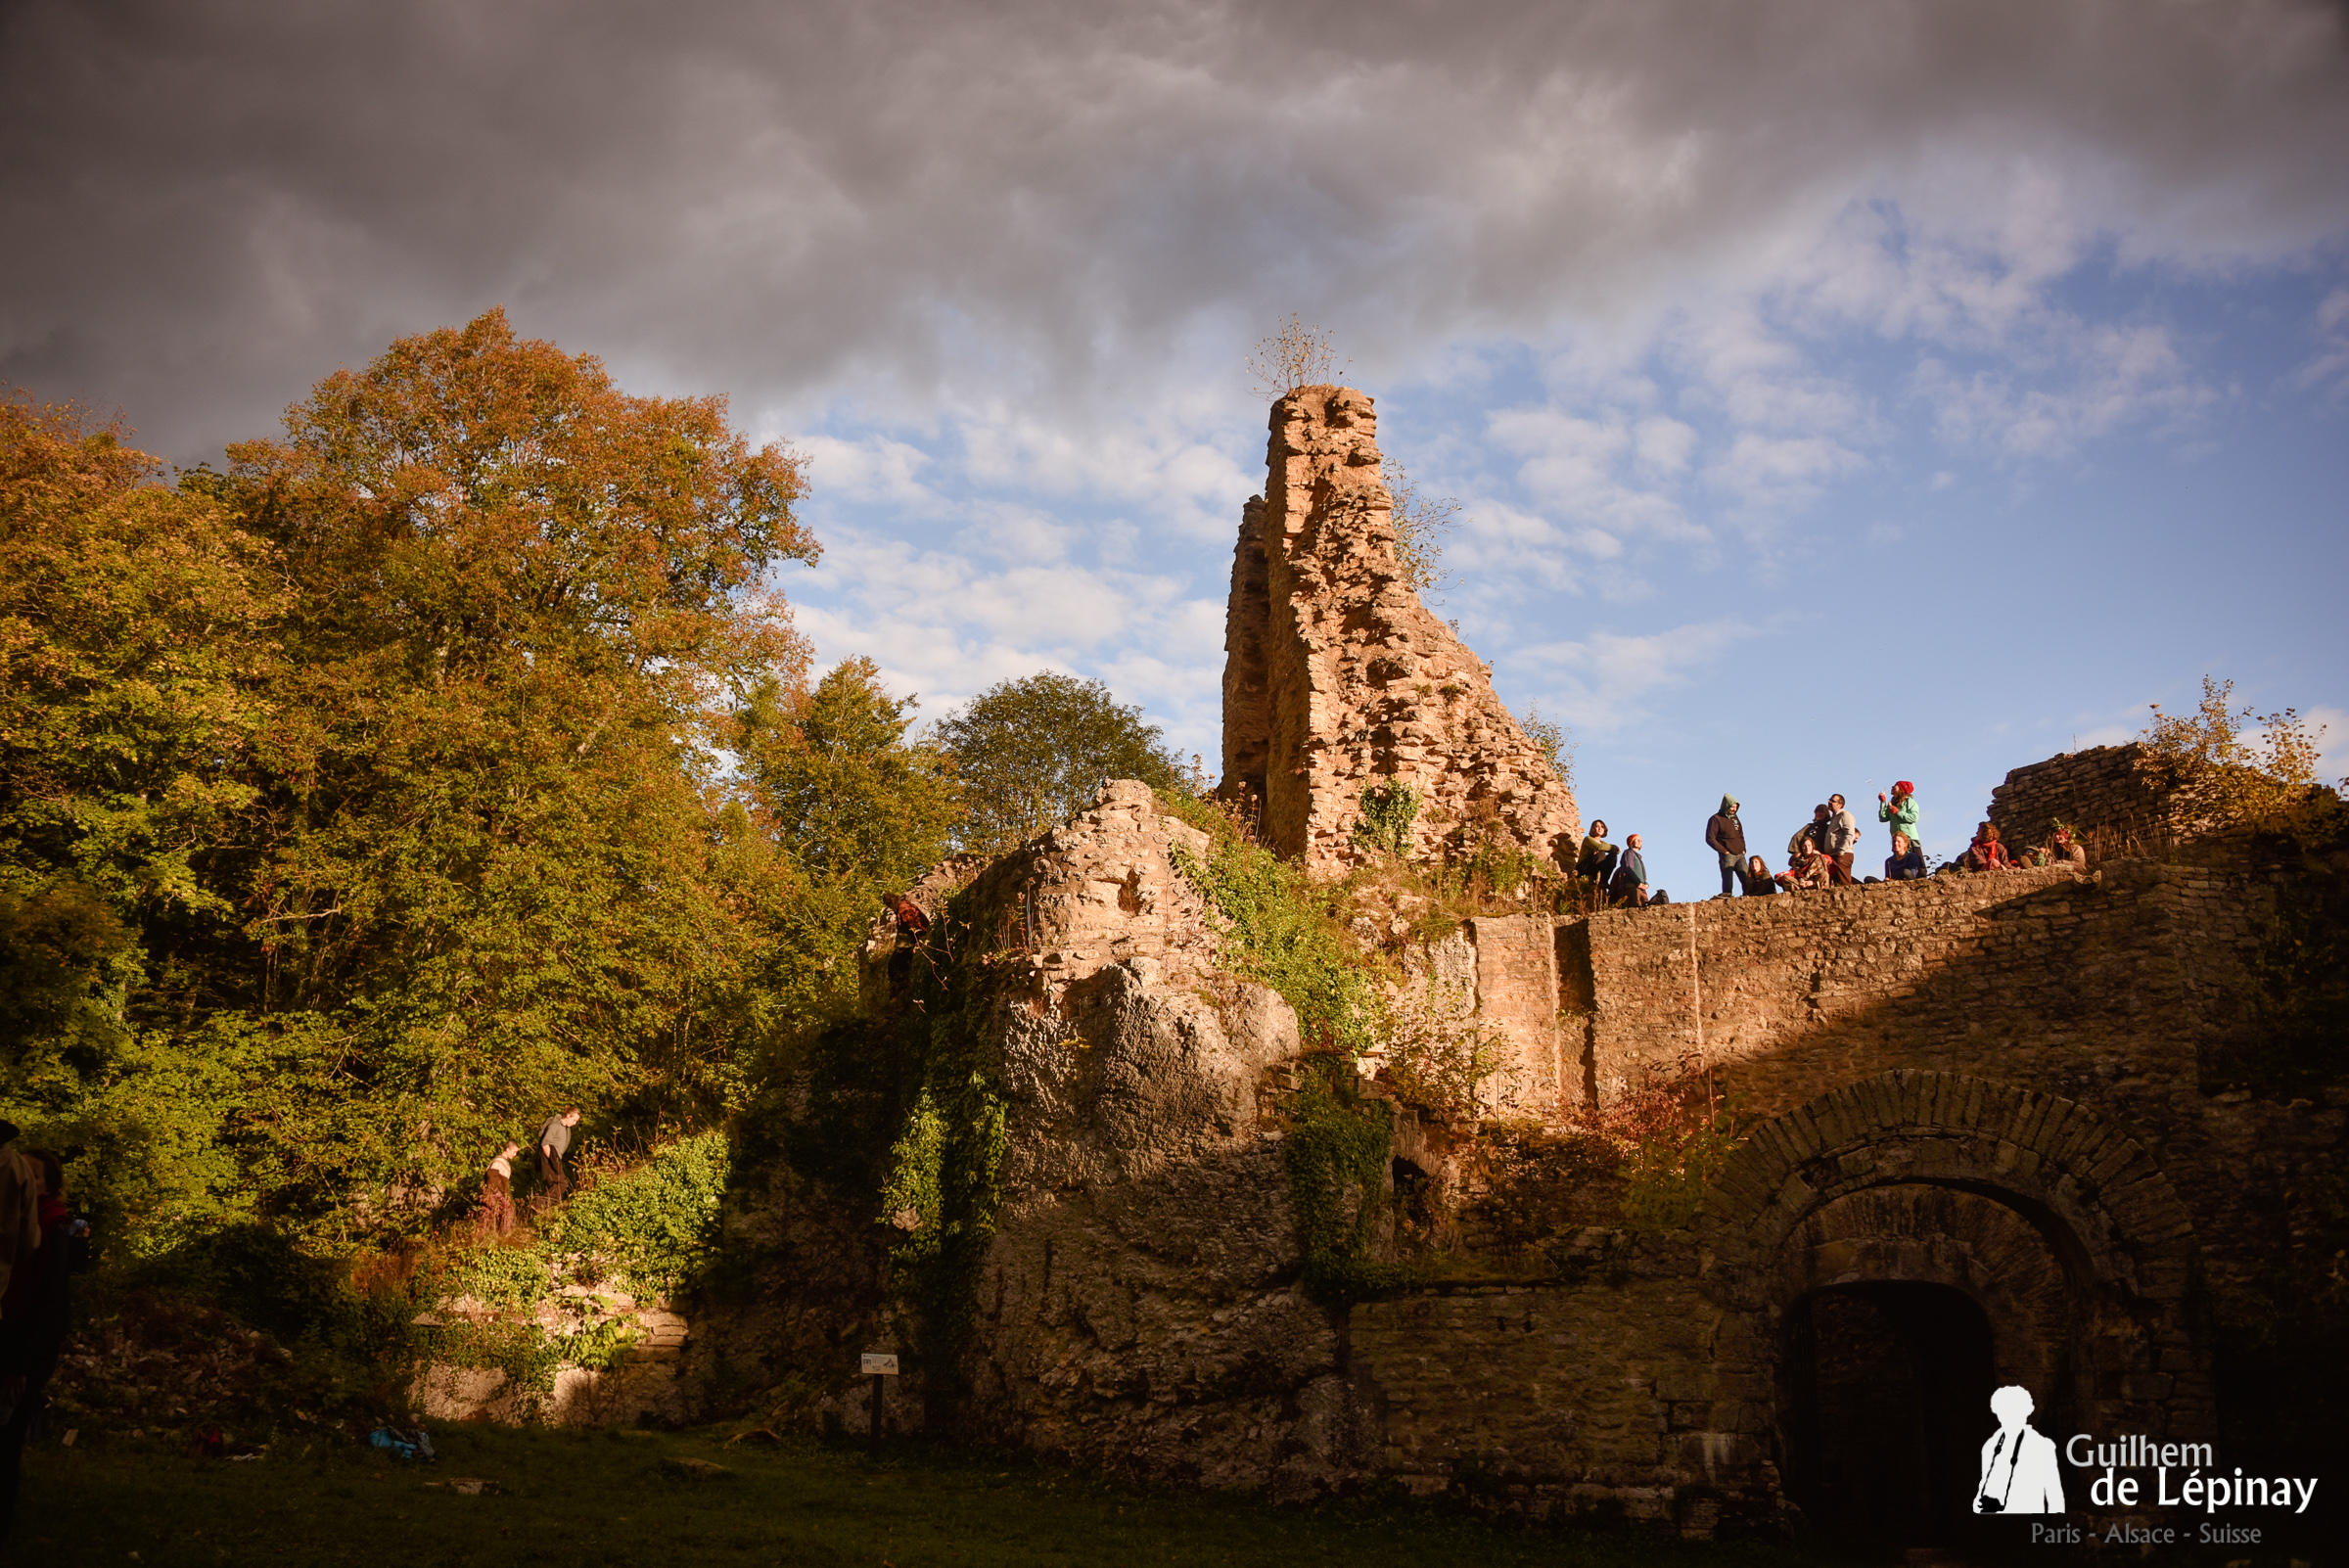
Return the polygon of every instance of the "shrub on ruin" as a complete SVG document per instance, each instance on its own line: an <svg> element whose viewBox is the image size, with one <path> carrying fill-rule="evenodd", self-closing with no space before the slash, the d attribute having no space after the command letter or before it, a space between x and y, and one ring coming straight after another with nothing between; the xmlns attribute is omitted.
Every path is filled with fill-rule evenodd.
<svg viewBox="0 0 2349 1568"><path fill-rule="evenodd" d="M2142 766L2154 788L2182 797L2213 826L2285 829L2308 825L2310 813L2338 809L2339 794L2320 782L2317 767L2324 731L2290 708L2262 715L2250 705L2233 702L2234 683L2204 676L2200 700L2192 714L2174 715L2153 703L2152 717L2141 737Z"/></svg>
<svg viewBox="0 0 2349 1568"><path fill-rule="evenodd" d="M1419 794L1412 786L1401 780L1392 779L1364 787L1358 799L1358 818L1351 833L1356 844L1376 853L1400 856L1407 853L1411 845L1411 832L1421 806Z"/></svg>
<svg viewBox="0 0 2349 1568"><path fill-rule="evenodd" d="M1571 732L1563 723L1543 715L1537 705L1530 705L1518 721L1526 735L1542 752L1563 784L1571 791L1574 783L1575 750Z"/></svg>
<svg viewBox="0 0 2349 1568"><path fill-rule="evenodd" d="M1481 1108L1481 1090L1502 1060L1502 1037L1473 1015L1473 998L1447 994L1447 989L1431 980L1425 993L1406 992L1390 1000L1382 1010L1378 1028L1385 1077L1401 1099L1442 1121L1473 1126Z"/></svg>
<svg viewBox="0 0 2349 1568"><path fill-rule="evenodd" d="M1336 1052L1351 1062L1376 1045L1379 1005L1374 975L1351 945L1339 916L1340 889L1314 886L1300 868L1246 838L1227 814L1197 799L1161 792L1161 807L1209 834L1210 846L1203 857L1176 844L1172 852L1174 864L1212 905L1219 927L1222 964L1237 976L1271 988L1295 1008L1308 1048Z"/></svg>
<svg viewBox="0 0 2349 1568"><path fill-rule="evenodd" d="M1279 398L1309 386L1333 384L1343 368L1337 358L1327 330L1306 324L1293 312L1274 332L1261 340L1245 363L1257 395Z"/></svg>
<svg viewBox="0 0 2349 1568"><path fill-rule="evenodd" d="M1454 497L1435 497L1422 492L1400 459L1390 455L1382 458L1381 478L1392 501L1392 516L1396 536L1396 555L1405 582L1428 604L1440 604L1442 591L1450 587L1453 576L1443 565L1446 537L1456 526L1462 504Z"/></svg>

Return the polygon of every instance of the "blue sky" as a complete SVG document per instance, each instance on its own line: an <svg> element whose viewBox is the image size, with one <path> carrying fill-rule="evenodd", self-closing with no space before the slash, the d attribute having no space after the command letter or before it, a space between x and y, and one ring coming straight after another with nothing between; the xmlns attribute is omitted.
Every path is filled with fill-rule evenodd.
<svg viewBox="0 0 2349 1568"><path fill-rule="evenodd" d="M2349 622L2334 605L2349 573L2349 268L2336 249L2223 274L2120 258L2108 238L2018 284L2008 258L1895 246L1898 208L1870 204L1829 226L1818 255L1748 295L1674 300L1636 336L1561 321L1540 338L1460 339L1381 374L1349 375L1379 398L1381 444L1427 489L1462 500L1442 607L1493 666L1503 698L1570 724L1582 809L1645 836L1657 877L1673 890L1712 891L1700 830L1721 792L1735 793L1768 854L1832 791L1866 805L1898 777L1918 783L1930 851L1955 853L2008 767L2140 732L2151 702L2189 708L2209 672L2266 710L2293 705L2330 726L2328 766L2349 773ZM1216 765L1223 596L1239 501L1262 487L1263 418L1235 365L1229 404L1085 444L998 408L923 429L847 417L812 438L813 517L832 556L785 582L825 658L870 653L933 713L991 680L1046 665L1103 678Z"/></svg>
<svg viewBox="0 0 2349 1568"><path fill-rule="evenodd" d="M2349 436L2349 13L2318 0L1964 0L1407 4L1014 0L944 8L888 0L483 7L25 2L0 14L0 380L122 410L151 448L191 463L272 424L318 378L410 334L504 305L523 331L601 355L633 391L727 393L739 424L806 453L822 563L780 578L822 661L868 654L933 716L992 681L1048 667L1101 677L1215 765L1225 575L1241 501L1261 485L1266 408L1243 368L1251 346L1291 311L1328 329L1422 489L1462 501L1446 603L1510 701L1572 726L1582 808L1646 836L1657 879L1680 895L1713 886L1697 833L1727 788L1773 852L1817 800L1917 781L1932 851L1960 844L2007 768L2141 729L2148 703L2190 704L2206 671L2331 725L2331 771L2349 773L2349 685L2340 592Z"/></svg>

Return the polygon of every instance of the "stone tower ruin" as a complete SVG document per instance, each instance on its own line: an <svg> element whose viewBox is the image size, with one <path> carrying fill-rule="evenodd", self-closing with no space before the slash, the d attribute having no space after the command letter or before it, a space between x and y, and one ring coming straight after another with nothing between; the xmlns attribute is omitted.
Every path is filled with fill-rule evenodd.
<svg viewBox="0 0 2349 1568"><path fill-rule="evenodd" d="M1350 388L1299 388L1271 406L1266 493L1247 502L1235 553L1227 616L1222 791L1255 806L1267 844L1317 872L1343 869L1365 854L1354 836L1367 794L1408 785L1418 805L1405 853L1417 857L1497 839L1563 866L1570 864L1580 820L1570 789L1493 690L1489 669L1423 604L1399 564L1393 501L1382 481L1372 398Z"/></svg>

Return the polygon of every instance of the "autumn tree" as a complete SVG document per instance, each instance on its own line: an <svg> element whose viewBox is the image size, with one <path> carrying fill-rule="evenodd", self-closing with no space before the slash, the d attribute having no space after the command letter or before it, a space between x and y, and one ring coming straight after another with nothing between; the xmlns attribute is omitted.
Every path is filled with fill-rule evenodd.
<svg viewBox="0 0 2349 1568"><path fill-rule="evenodd" d="M1183 789L1181 761L1164 742L1161 727L1148 723L1139 708L1120 704L1106 685L1048 670L994 685L954 711L940 724L936 739L952 759L969 812L957 836L961 848L993 852L1017 845L1088 807L1105 778L1133 778L1163 789Z"/></svg>
<svg viewBox="0 0 2349 1568"><path fill-rule="evenodd" d="M230 447L231 471L205 486L276 548L293 592L267 750L272 775L247 906L262 957L236 1043L257 1078L253 1116L273 1130L258 1158L262 1183L332 1211L358 1185L430 1182L564 1098L653 1121L706 1114L725 1097L739 1036L750 933L727 876L753 872L717 820L717 750L737 706L764 680L798 678L805 651L761 578L783 560L813 560L817 546L794 517L801 468L786 449L753 446L727 427L723 399L631 397L591 358L519 337L495 310L465 326L401 340L365 369L335 374L287 414L284 438Z"/></svg>
<svg viewBox="0 0 2349 1568"><path fill-rule="evenodd" d="M266 690L278 667L270 626L282 604L272 552L208 499L164 485L160 464L80 409L0 398L0 1114L56 1141L97 1145L109 1154L85 1185L102 1202L134 1186L169 1186L203 1209L201 1161L163 1168L184 1131L186 1077L155 1051L156 1017L174 996L203 992L203 953L234 940L239 893L230 850L256 796L256 745L273 713Z"/></svg>
<svg viewBox="0 0 2349 1568"><path fill-rule="evenodd" d="M2145 766L2162 788L2188 792L2218 822L2234 824L2274 823L2300 811L2314 800L2334 798L2318 777L2323 726L2313 726L2292 708L2262 715L2250 705L2233 701L2234 681L2219 682L2204 676L2200 701L2191 714L2171 714L2159 704L2150 705L2152 717L2141 737Z"/></svg>

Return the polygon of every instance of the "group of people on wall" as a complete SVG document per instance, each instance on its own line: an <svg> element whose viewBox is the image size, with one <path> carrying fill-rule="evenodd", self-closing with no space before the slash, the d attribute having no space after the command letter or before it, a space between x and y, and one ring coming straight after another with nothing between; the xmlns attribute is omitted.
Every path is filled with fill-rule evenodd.
<svg viewBox="0 0 2349 1568"><path fill-rule="evenodd" d="M1841 793L1831 795L1788 840L1786 869L1773 874L1763 854L1750 853L1736 797L1726 795L1704 829L1704 843L1718 857L1722 898L1761 896L1830 887L1920 880L1938 872L1982 872L2064 864L2085 870L2088 854L2068 824L2055 821L2048 843L2017 853L2005 846L1995 823L1984 820L1964 852L1938 867L1929 865L1917 834L1918 809L1913 783L1904 780L1878 796L1877 820L1889 830L1892 844L1880 876L1855 876L1855 861L1863 828ZM1640 834L1629 834L1620 848L1609 841L1606 821L1593 818L1579 850L1575 871L1608 904L1636 907L1669 902L1663 890L1650 888Z"/></svg>

